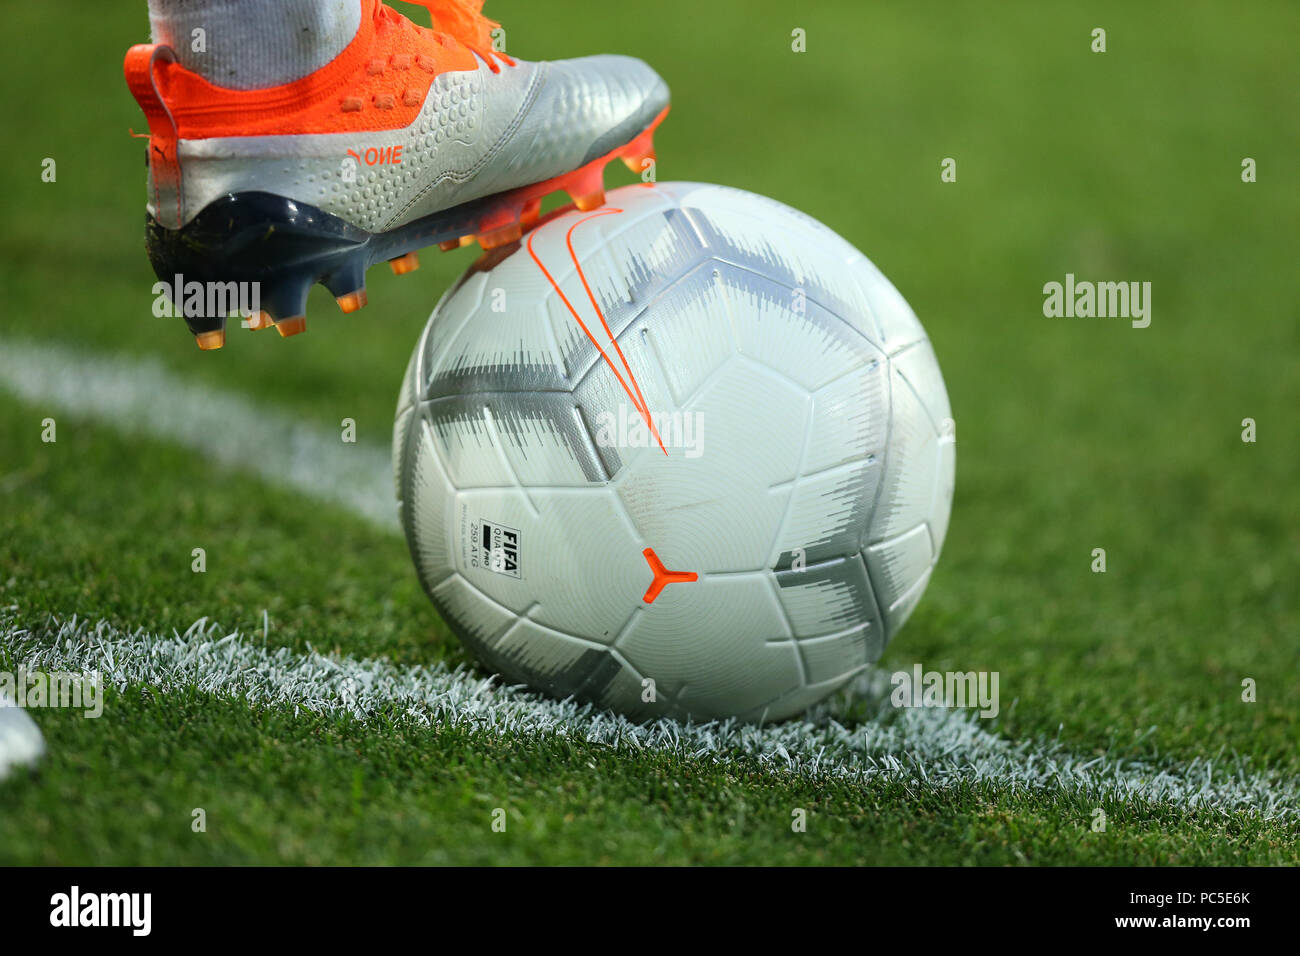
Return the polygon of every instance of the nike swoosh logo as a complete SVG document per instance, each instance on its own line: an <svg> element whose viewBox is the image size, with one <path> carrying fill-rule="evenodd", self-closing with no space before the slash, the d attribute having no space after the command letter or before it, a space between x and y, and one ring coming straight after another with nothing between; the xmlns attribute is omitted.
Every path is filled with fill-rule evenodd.
<svg viewBox="0 0 1300 956"><path fill-rule="evenodd" d="M653 422L646 402L635 376L610 328L589 284L573 246L572 236L578 226L600 216L622 213L622 208L602 208L580 219L571 226L566 235L566 246L593 309L626 374L626 380L606 350L597 339L532 247L536 232L530 233L526 245L530 255L577 323L598 351L641 416L666 457L667 451Z"/></svg>

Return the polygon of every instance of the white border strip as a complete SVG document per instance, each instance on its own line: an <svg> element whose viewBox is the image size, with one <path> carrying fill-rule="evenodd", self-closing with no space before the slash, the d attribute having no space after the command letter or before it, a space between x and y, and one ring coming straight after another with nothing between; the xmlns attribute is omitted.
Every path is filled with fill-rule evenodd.
<svg viewBox="0 0 1300 956"><path fill-rule="evenodd" d="M94 357L60 347L0 337L0 386L39 409L92 419L124 432L167 441L192 450L222 466L239 468L255 473L273 485L291 487L320 500L341 506L384 530L398 531L390 452L379 445L343 443L341 433L308 426L279 411L229 392L217 391L183 379L155 361L118 356Z"/></svg>
<svg viewBox="0 0 1300 956"><path fill-rule="evenodd" d="M462 728L499 737L559 736L602 744L621 751L657 750L688 759L722 762L739 757L752 758L766 769L811 778L908 781L931 789L973 784L1004 792L1038 791L1087 799L1094 806L1111 801L1211 812L1257 814L1267 819L1295 817L1299 782L1251 772L1241 758L1196 759L1182 767L1164 768L1104 756L1083 759L1048 740L1011 742L982 729L970 712L934 708L901 710L889 719L848 728L833 719L759 727L731 721L692 725L663 720L641 726L589 705L553 700L516 688L507 688L464 669L396 666L388 661L265 648L204 619L170 637L120 629L106 622L53 619L34 629L21 628L11 607L0 611L0 640L29 670L100 671L107 686L150 685L166 691L185 687L259 707L290 707L327 715L349 714L372 723L380 717L420 725Z"/></svg>

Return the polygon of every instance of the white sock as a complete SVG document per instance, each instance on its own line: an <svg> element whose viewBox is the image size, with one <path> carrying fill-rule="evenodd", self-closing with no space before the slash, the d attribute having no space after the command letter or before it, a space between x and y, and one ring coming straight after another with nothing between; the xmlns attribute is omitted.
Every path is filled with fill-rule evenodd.
<svg viewBox="0 0 1300 956"><path fill-rule="evenodd" d="M361 23L361 0L148 0L153 42L171 47L181 65L220 87L243 90L272 87L297 80L328 64L352 41Z"/></svg>

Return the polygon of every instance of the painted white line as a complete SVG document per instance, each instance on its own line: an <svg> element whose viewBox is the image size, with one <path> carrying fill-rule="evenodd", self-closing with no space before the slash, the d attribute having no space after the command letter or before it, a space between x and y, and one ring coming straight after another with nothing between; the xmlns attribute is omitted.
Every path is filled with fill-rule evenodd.
<svg viewBox="0 0 1300 956"><path fill-rule="evenodd" d="M253 472L274 485L291 487L320 500L344 507L384 530L398 531L390 451L385 447L341 442L341 432L305 426L301 422L233 393L215 390L189 381L151 360L119 356L93 356L58 346L0 337L0 386L34 406L99 422L128 433L168 441L192 450L221 465Z"/></svg>
<svg viewBox="0 0 1300 956"><path fill-rule="evenodd" d="M625 751L658 750L693 759L719 762L748 757L773 771L813 777L900 780L931 788L984 784L997 791L1038 791L1057 796L1086 797L1090 808L1111 800L1206 812L1258 814L1266 818L1296 817L1300 781L1254 772L1239 758L1198 759L1179 767L1158 768L1105 756L1077 757L1050 740L1011 742L982 729L968 711L914 708L893 713L889 720L850 727L831 719L763 727L725 722L686 724L664 721L641 726L587 705L552 700L457 669L395 666L389 661L270 649L204 620L173 636L121 630L108 623L53 619L31 630L18 626L13 608L0 610L0 642L29 669L100 671L107 686L146 684L166 690L187 687L259 707L288 707L326 714L350 714L368 722L382 716L425 726L460 727L501 737L558 736L594 742ZM877 700L888 692L877 677ZM112 700L107 701L105 715L111 718Z"/></svg>

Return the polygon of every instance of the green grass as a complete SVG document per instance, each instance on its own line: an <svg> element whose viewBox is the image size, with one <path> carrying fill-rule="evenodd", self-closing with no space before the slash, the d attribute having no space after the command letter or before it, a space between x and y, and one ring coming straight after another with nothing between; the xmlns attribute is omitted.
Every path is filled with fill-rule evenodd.
<svg viewBox="0 0 1300 956"><path fill-rule="evenodd" d="M198 693L161 695L137 688L105 705L113 719L86 720L57 711L42 721L55 754L39 778L9 785L0 829L6 863L237 864L276 862L303 864L803 864L1266 864L1295 863L1295 837L1281 827L1244 819L1224 824L1170 811L1107 806L1108 832L1089 832L1093 803L1001 794L982 789L928 790L897 783L870 787L827 780L796 782L765 774L742 762L723 768L651 754L635 759L580 743L551 739L490 739L460 731L402 730L272 711L251 712L243 703L216 702ZM807 810L807 832L792 832L793 810ZM191 831L194 809L205 810L207 831ZM493 811L505 810L505 832L493 831Z"/></svg>
<svg viewBox="0 0 1300 956"><path fill-rule="evenodd" d="M886 655L883 667L1000 671L1005 737L1057 736L1074 751L1172 762L1229 750L1284 776L1300 775L1300 651L1295 581L1300 579L1300 490L1293 428L1300 401L1300 309L1296 297L1300 73L1291 50L1300 12L1289 4L1094 4L1084 12L1044 4L894 4L659 3L650 8L491 2L515 53L532 59L618 51L649 59L674 87L674 110L658 136L660 178L722 182L774 196L818 217L869 254L908 298L932 336L959 425L956 507L944 555L920 609ZM1294 825L1215 820L1160 807L1110 806L1107 833L1087 832L1091 803L985 789L794 781L739 761L728 767L562 742L373 726L129 687L96 722L53 711L38 715L52 750L39 776L0 783L0 862L1293 863L1300 859ZM60 416L58 444L39 442L41 410L0 394L0 605L17 605L26 621L74 613L162 632L205 616L259 634L266 609L273 643L415 662L465 659L422 596L401 540L292 492L175 449ZM21 141L0 159L9 189L0 241L1 334L155 359L189 379L246 394L322 428L355 417L362 442L385 442L405 360L433 303L471 257L426 253L415 276L370 275L371 307L346 318L316 289L304 337L233 333L224 352L201 356L176 323L154 318L142 229L141 115L121 83L121 52L144 36L143 3L69 20L59 42L77 71L52 81L40 44L18 44L0 69L24 93L9 105ZM1153 324L1043 318L1041 287L1064 276L1153 282ZM48 15L33 6L8 13L14 35L40 35ZM1092 27L1108 29L1108 53L1088 52ZM190 548L207 548L208 573L190 573ZM810 810L809 832L790 833L793 807ZM190 832L190 809L208 810L208 833ZM1240 182L1242 157L1258 160L1259 182ZM790 52L791 28L807 29L808 53ZM1242 418L1258 421L1259 442L1240 442ZM44 156L58 160L58 182L39 181ZM940 183L942 158L957 159L957 183ZM1088 571L1095 547L1107 549L1107 574ZM491 832L492 808L510 812L506 834ZM1258 681L1258 703L1240 702L1244 677Z"/></svg>
<svg viewBox="0 0 1300 956"><path fill-rule="evenodd" d="M18 604L31 621L45 614L94 616L124 627L147 626L158 634L185 628L204 615L232 629L262 633L265 610L274 641L301 651L308 646L360 655L386 654L398 661L468 660L458 643L449 638L422 592L401 537L384 534L346 513L330 514L328 523L319 520L319 505L236 472L216 468L191 453L69 420L62 423L58 442L48 445L30 440L42 417L36 410L6 403L0 421L0 444L22 455L8 461L0 497L4 510L4 540L0 542L0 605ZM207 571L192 571L192 548L204 549Z"/></svg>

